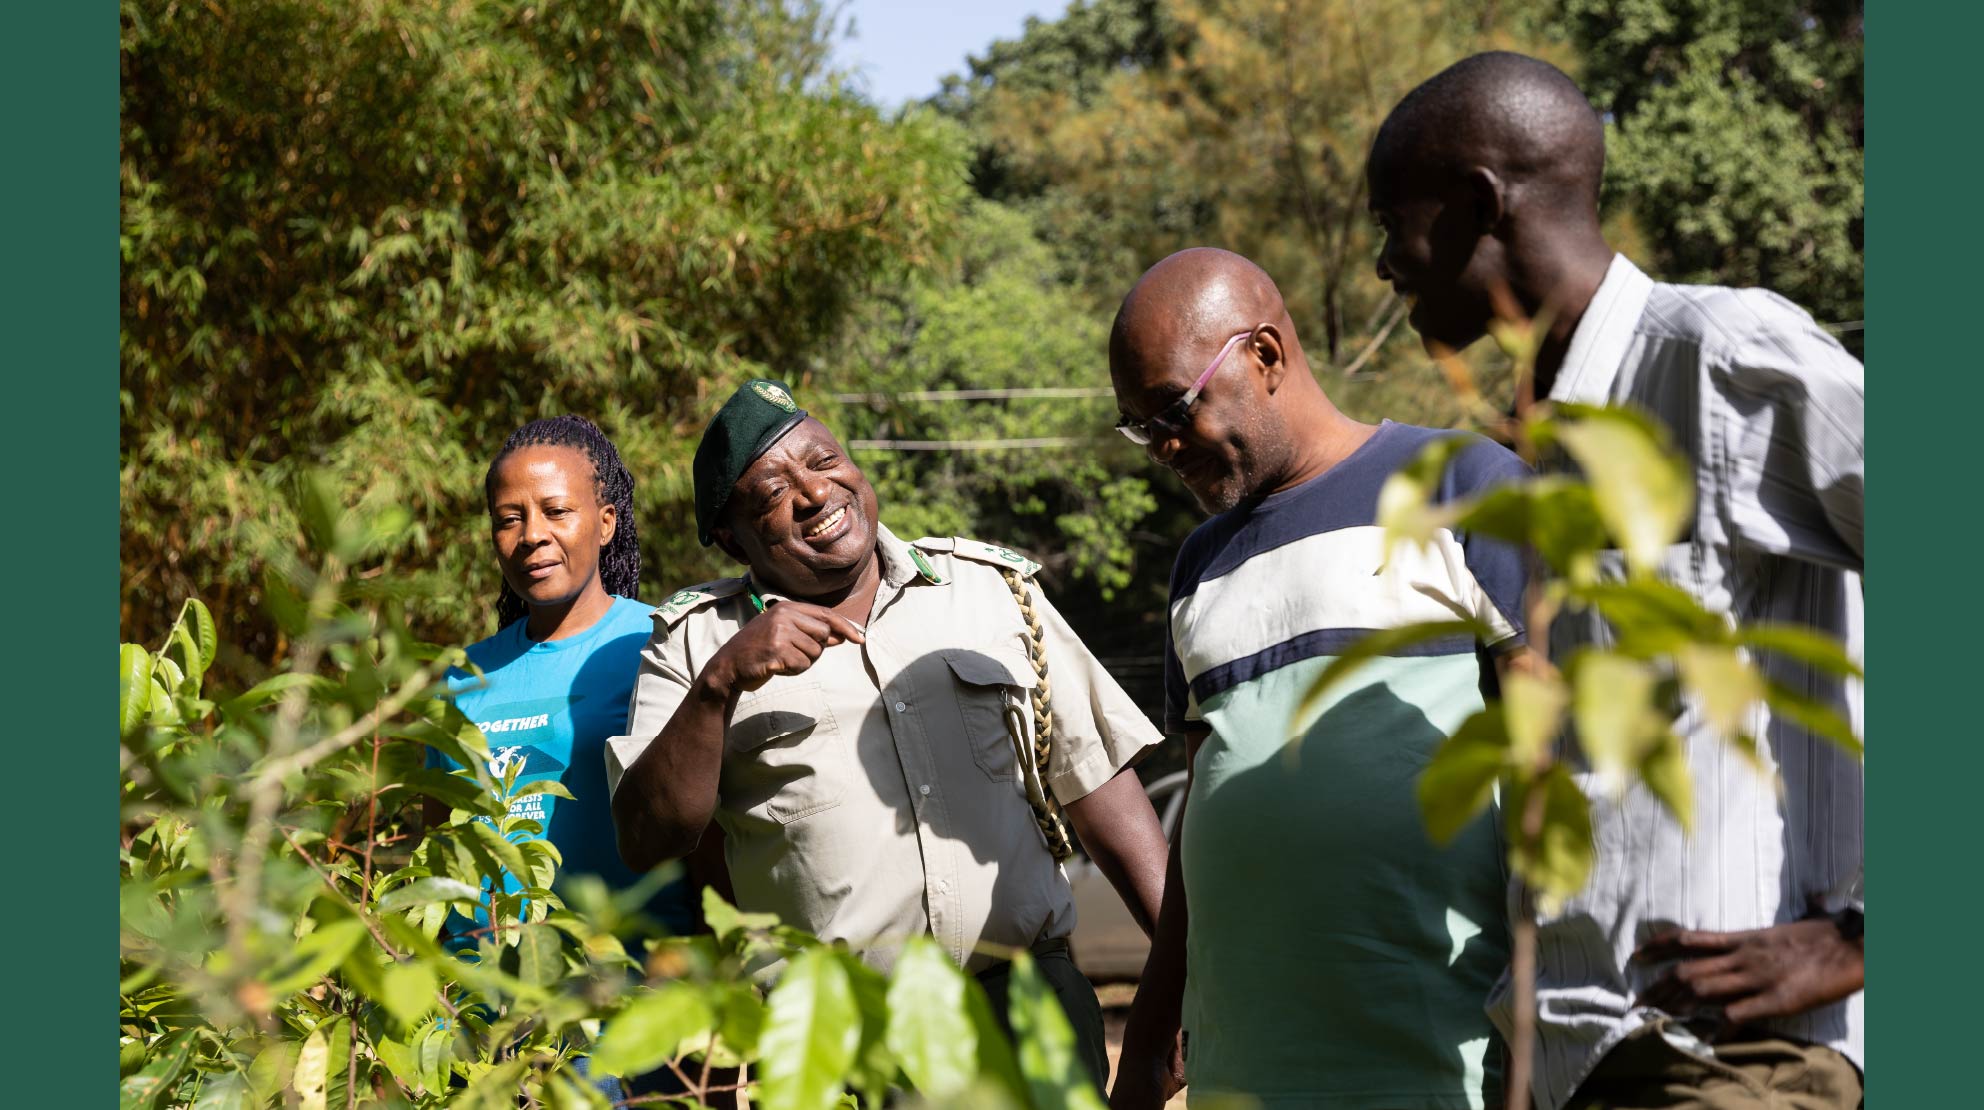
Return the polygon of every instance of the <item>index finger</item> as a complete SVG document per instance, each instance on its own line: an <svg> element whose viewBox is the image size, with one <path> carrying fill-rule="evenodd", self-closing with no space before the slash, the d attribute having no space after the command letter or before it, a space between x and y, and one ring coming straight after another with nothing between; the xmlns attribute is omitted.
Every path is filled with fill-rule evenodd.
<svg viewBox="0 0 1984 1110"><path fill-rule="evenodd" d="M865 627L831 610L823 610L822 615L834 633L843 640L858 643L865 643Z"/></svg>
<svg viewBox="0 0 1984 1110"><path fill-rule="evenodd" d="M800 626L801 630L828 646L844 641L865 642L865 629L847 618L824 606L808 602L787 601L780 605L790 617L805 619L807 625ZM826 625L823 632L813 622Z"/></svg>

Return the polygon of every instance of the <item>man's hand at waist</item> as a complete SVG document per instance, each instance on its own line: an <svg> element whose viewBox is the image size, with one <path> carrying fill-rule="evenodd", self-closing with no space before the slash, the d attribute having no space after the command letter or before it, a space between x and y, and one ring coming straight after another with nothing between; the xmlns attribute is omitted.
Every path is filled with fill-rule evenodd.
<svg viewBox="0 0 1984 1110"><path fill-rule="evenodd" d="M1654 936L1633 955L1636 962L1679 961L1638 999L1641 1003L1685 1019L1700 1014L1720 1015L1732 1026L1807 1012L1848 997L1864 987L1864 940L1858 937L1849 938L1831 917L1815 917L1762 929L1738 932L1676 931Z"/></svg>

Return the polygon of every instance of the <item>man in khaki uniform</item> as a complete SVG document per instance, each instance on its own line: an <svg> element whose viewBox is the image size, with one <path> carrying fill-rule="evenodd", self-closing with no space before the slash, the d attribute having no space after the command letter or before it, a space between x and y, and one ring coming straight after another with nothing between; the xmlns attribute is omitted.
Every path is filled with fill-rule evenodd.
<svg viewBox="0 0 1984 1110"><path fill-rule="evenodd" d="M1148 931L1159 904L1167 847L1131 763L1159 736L1030 581L1039 566L1009 550L958 538L902 541L880 523L874 490L826 428L798 409L780 383L758 380L743 386L712 421L695 456L700 536L749 566L748 574L680 590L658 610L633 697L628 736L609 742L608 774L621 853L638 870L690 851L713 819L724 832L726 858L739 905L849 945L885 970L907 936L928 934L985 983L1003 1020L1003 949L1030 948L1069 1015L1096 1083L1106 1081L1099 1006L1066 952L1075 912L1071 892L1028 794L1042 779L1082 842ZM1051 759L1042 777L1016 752L1008 720L1023 728L1031 756L1040 681L1021 597L1037 622L1051 696Z"/></svg>

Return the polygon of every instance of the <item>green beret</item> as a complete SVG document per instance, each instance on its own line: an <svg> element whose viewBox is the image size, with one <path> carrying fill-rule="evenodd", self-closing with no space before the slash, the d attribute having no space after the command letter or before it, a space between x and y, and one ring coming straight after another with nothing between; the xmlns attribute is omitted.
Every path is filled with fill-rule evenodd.
<svg viewBox="0 0 1984 1110"><path fill-rule="evenodd" d="M755 378L741 385L707 425L692 461L699 540L706 547L713 542L712 531L735 485L744 472L782 436L808 416L806 411L798 408L783 382Z"/></svg>

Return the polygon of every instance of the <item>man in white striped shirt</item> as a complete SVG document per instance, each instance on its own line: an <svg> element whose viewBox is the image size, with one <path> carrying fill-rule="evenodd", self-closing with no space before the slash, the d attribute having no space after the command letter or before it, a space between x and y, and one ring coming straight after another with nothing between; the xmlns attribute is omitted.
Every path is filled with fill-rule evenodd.
<svg viewBox="0 0 1984 1110"><path fill-rule="evenodd" d="M1764 290L1658 284L1603 242L1597 205L1603 160L1603 124L1574 84L1551 65L1518 55L1492 52L1462 61L1408 94L1378 132L1369 169L1371 208L1387 232L1377 271L1414 304L1409 318L1430 350L1460 350L1480 338L1497 314L1549 321L1533 388L1553 401L1636 405L1664 422L1695 467L1697 507L1689 534L1666 553L1663 575L1733 620L1795 622L1839 638L1860 659L1863 623L1864 368L1793 303ZM1688 710L1678 722L1694 780L1696 817L1687 836L1643 788L1616 798L1589 784L1598 861L1587 888L1539 922L1538 1043L1532 1091L1544 1110L1590 1106L1856 1106L1864 1079L1862 862L1864 773L1860 760L1761 708L1747 731L1765 741L1760 775ZM1775 656L1759 660L1773 680L1831 707L1861 730L1860 685ZM1550 629L1553 657L1611 636L1594 614L1568 613ZM1506 976L1490 1007L1505 1031L1512 1015Z"/></svg>

